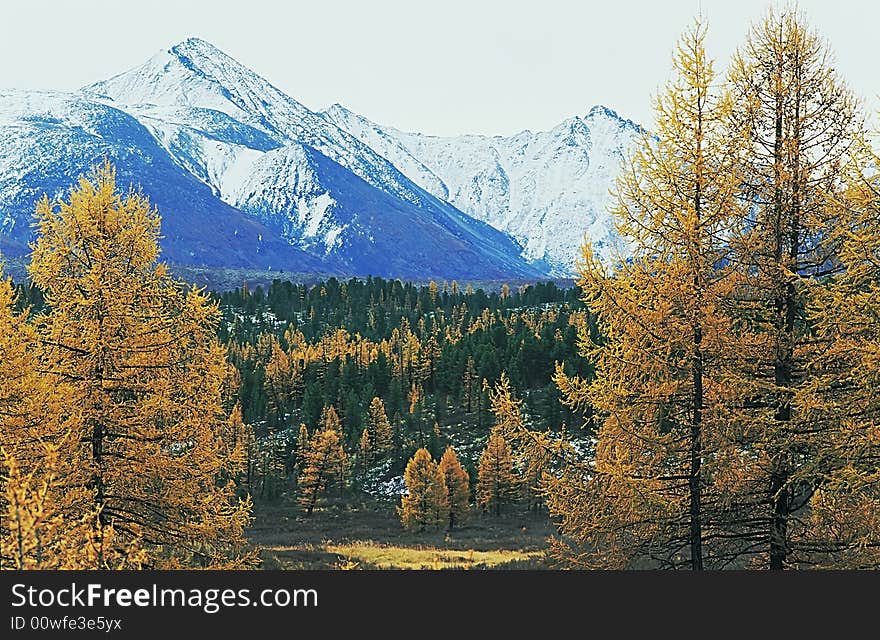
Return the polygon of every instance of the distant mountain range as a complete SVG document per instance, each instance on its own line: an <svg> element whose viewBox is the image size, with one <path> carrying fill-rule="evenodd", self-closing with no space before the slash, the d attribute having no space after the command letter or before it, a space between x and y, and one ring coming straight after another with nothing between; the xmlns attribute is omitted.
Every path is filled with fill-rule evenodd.
<svg viewBox="0 0 880 640"><path fill-rule="evenodd" d="M546 262L555 275L570 275L584 237L588 237L599 251L611 249L616 238L607 206L623 153L641 131L639 126L605 107L595 106L583 117L575 116L546 132L523 131L511 137L473 135L440 137L404 132L374 123L336 104L323 112L326 117L380 153L416 183L437 197L451 203L469 215L509 234L523 245L523 257L532 262Z"/></svg>
<svg viewBox="0 0 880 640"><path fill-rule="evenodd" d="M310 110L207 42L193 38L159 53L139 67L72 93L0 90L0 251L16 257L27 253L35 202L41 195L64 196L79 175L106 156L117 165L119 183L140 186L162 213L163 258L178 265L411 278L437 277L466 279L529 278L570 275L578 247L586 236L602 249L616 240L606 206L620 158L641 128L604 107L594 107L585 117L573 117L548 132L523 132L511 137L464 136L444 138L404 132L372 122L336 104L322 113Z"/></svg>

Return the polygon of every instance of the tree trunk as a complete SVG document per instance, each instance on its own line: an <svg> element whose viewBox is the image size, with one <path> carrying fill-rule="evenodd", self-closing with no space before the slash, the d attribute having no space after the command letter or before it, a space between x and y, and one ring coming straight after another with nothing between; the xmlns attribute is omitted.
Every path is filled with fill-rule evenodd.
<svg viewBox="0 0 880 640"><path fill-rule="evenodd" d="M703 570L701 506L701 432L703 397L703 363L701 347L702 337L702 328L698 325L694 331L693 378L694 397L693 414L691 426L689 490L690 496L690 540L691 568L695 571Z"/></svg>

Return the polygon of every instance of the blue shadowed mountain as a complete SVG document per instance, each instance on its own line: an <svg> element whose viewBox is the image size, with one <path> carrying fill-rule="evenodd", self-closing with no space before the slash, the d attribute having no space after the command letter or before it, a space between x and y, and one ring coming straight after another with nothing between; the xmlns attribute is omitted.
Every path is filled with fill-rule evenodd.
<svg viewBox="0 0 880 640"><path fill-rule="evenodd" d="M138 67L74 93L0 91L0 251L14 255L27 253L35 202L45 193L59 197L89 168L107 156L117 164L120 185L140 187L159 208L163 221L161 243L165 260L183 265L413 278L439 277L465 279L530 278L570 274L577 249L585 234L601 247L613 245L614 231L604 206L621 156L639 127L601 106L545 132L523 132L510 137L467 136L442 138L405 133L375 124L338 106L315 113L207 42L193 38L158 53Z"/></svg>
<svg viewBox="0 0 880 640"><path fill-rule="evenodd" d="M324 261L328 269L346 273L412 277L469 277L538 276L542 269L520 257L521 248L507 235L467 215L419 187L368 146L287 95L210 44L194 38L161 52L136 69L85 88L84 93L135 115L177 163L209 187L218 198L272 229L289 243Z"/></svg>
<svg viewBox="0 0 880 640"><path fill-rule="evenodd" d="M262 224L219 200L208 187L178 165L135 118L113 107L90 101L79 95L66 93L0 91L0 250L11 256L25 255L31 238L34 205L45 193L52 198L66 195L79 176L107 157L116 165L118 186L141 188L163 214L161 243L164 259L173 263L261 269L284 267L292 271L315 271L324 267L320 260L290 245Z"/></svg>
<svg viewBox="0 0 880 640"><path fill-rule="evenodd" d="M472 218L414 184L384 158L318 114L312 112L205 41L191 39L158 54L139 67L73 94L11 91L0 92L0 248L11 255L26 253L35 202L46 192L51 197L62 195L78 177L106 156L117 164L120 185L138 185L157 205L163 218L162 257L176 264L401 277L495 278L541 276L543 266L530 264L520 255L521 247L506 234Z"/></svg>

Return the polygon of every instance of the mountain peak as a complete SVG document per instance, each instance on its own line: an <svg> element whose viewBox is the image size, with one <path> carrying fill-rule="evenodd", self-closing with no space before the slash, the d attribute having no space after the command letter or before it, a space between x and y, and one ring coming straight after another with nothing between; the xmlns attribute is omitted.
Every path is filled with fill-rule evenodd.
<svg viewBox="0 0 880 640"><path fill-rule="evenodd" d="M178 58L186 64L186 59L197 65L201 65L205 64L216 65L216 64L242 66L230 56L211 43L198 37L191 37L169 48L167 51Z"/></svg>
<svg viewBox="0 0 880 640"><path fill-rule="evenodd" d="M195 47L212 49L217 51L221 51L211 43L201 38L193 36L186 39L176 45L173 46L172 49L179 47Z"/></svg>
<svg viewBox="0 0 880 640"><path fill-rule="evenodd" d="M601 104L593 106L584 119L593 120L597 117L601 117L619 123L619 126L631 129L639 133L644 133L645 129L639 124L629 119L620 116L616 111Z"/></svg>
<svg viewBox="0 0 880 640"><path fill-rule="evenodd" d="M267 112L270 104L285 104L295 111L301 111L302 107L258 75L209 42L197 37L191 37L158 53L141 65L109 79L86 87L85 92L111 99L116 103L128 105L156 105L164 107L202 108L217 111L267 132L274 133Z"/></svg>
<svg viewBox="0 0 880 640"><path fill-rule="evenodd" d="M320 112L318 112L332 118L341 116L345 118L358 115L338 102L336 102L327 107Z"/></svg>
<svg viewBox="0 0 880 640"><path fill-rule="evenodd" d="M599 115L613 119L622 120L616 111L605 106L600 104L592 106L586 117L588 118L593 117Z"/></svg>

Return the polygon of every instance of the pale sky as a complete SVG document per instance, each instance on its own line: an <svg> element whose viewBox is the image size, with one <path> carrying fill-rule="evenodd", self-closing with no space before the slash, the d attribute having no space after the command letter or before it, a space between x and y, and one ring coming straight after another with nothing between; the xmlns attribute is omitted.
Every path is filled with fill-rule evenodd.
<svg viewBox="0 0 880 640"><path fill-rule="evenodd" d="M592 0L285 0L162 0L122 2L118 0L3 0L0 4L0 88L72 90L136 66L155 53L191 36L201 37L228 53L310 108L317 110L338 102L378 122L403 129L442 135L465 133L510 134L524 129L543 130L601 103L638 122L652 126L651 97L668 78L671 51L679 35L700 8L709 20L708 50L722 70L734 49L741 43L750 22L762 18L770 0L664 0L660 1ZM877 68L880 3L868 0L800 0L798 5L830 43L846 81L874 113L880 105L880 79Z"/></svg>

